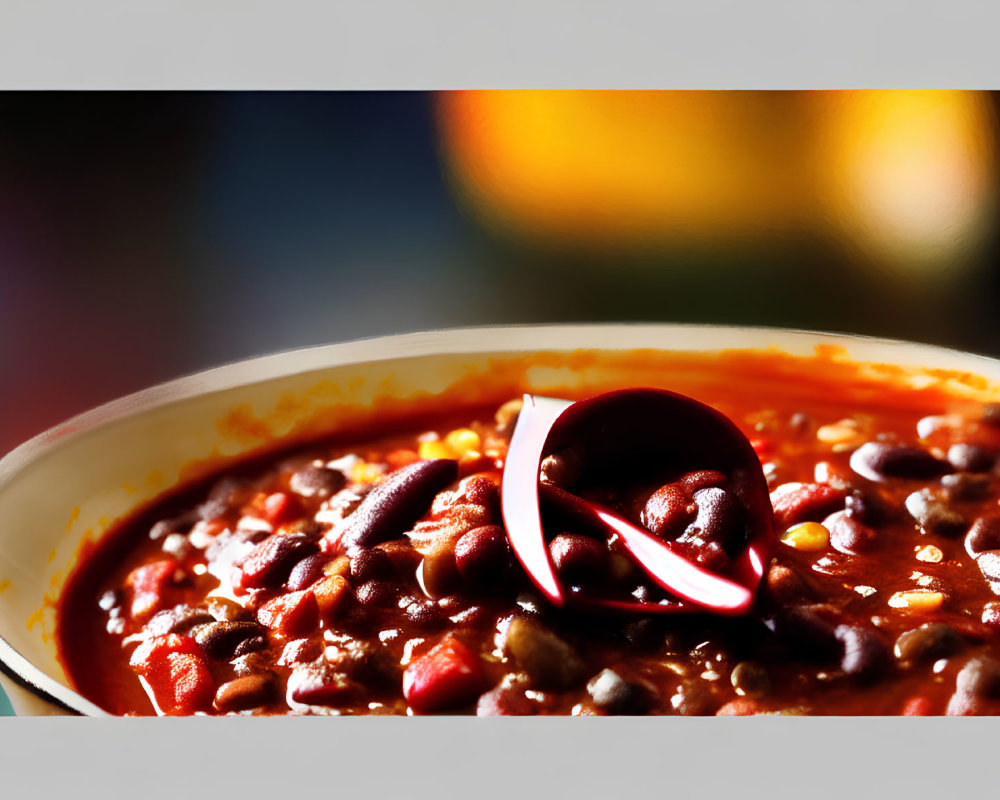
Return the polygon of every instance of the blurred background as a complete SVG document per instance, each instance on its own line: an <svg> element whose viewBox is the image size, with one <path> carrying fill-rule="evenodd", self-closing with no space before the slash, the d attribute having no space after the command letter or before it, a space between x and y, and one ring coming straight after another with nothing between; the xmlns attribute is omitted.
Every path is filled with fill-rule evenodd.
<svg viewBox="0 0 1000 800"><path fill-rule="evenodd" d="M669 321L788 326L898 337L1000 355L998 94L969 92L516 92L432 93L0 93L0 454L77 412L163 380L250 356L367 336L459 325L577 321Z"/></svg>

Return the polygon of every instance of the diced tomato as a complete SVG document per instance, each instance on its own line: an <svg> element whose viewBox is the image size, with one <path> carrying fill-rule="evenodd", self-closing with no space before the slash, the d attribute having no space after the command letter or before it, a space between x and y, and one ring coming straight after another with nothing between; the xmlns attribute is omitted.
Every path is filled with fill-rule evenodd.
<svg viewBox="0 0 1000 800"><path fill-rule="evenodd" d="M842 507L846 494L843 490L822 484L793 482L780 485L769 495L774 511L775 524L782 530L795 523L806 521L820 521L830 513Z"/></svg>
<svg viewBox="0 0 1000 800"><path fill-rule="evenodd" d="M439 711L466 705L473 702L485 688L486 680L481 661L472 651L456 638L448 637L427 653L413 661L406 669L403 676L403 690L405 698L414 711L422 713Z"/></svg>
<svg viewBox="0 0 1000 800"><path fill-rule="evenodd" d="M215 692L215 685L198 644L190 637L169 634L148 639L137 647L129 662L134 671L146 680L161 711L167 715L184 715L207 709L211 706Z"/></svg>
<svg viewBox="0 0 1000 800"><path fill-rule="evenodd" d="M312 590L303 590L282 595L264 604L257 612L258 621L277 632L286 635L298 635L307 633L316 627L319 621L319 609L316 596Z"/></svg>
<svg viewBox="0 0 1000 800"><path fill-rule="evenodd" d="M176 560L161 560L137 568L130 573L125 580L126 585L132 589L132 601L130 607L130 613L133 619L141 622L151 617L153 613L167 605L165 594L174 582L174 576L179 566Z"/></svg>
<svg viewBox="0 0 1000 800"><path fill-rule="evenodd" d="M750 698L740 697L726 703L716 711L716 716L747 716L760 714L763 710L761 706L757 701Z"/></svg>
<svg viewBox="0 0 1000 800"><path fill-rule="evenodd" d="M263 508L264 518L275 527L296 518L300 511L299 505L293 496L284 492L276 492L266 496L263 502Z"/></svg>
<svg viewBox="0 0 1000 800"><path fill-rule="evenodd" d="M420 456L416 451L409 449L398 449L390 452L386 455L385 460L391 470L395 470L420 460Z"/></svg>
<svg viewBox="0 0 1000 800"><path fill-rule="evenodd" d="M917 695L910 698L904 705L900 715L911 716L926 716L933 715L933 713L930 699L927 696Z"/></svg>

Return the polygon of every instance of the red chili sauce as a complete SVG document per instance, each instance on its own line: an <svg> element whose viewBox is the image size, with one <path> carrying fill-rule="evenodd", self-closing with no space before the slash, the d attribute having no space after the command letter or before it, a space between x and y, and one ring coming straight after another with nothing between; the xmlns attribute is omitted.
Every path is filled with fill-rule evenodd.
<svg viewBox="0 0 1000 800"><path fill-rule="evenodd" d="M500 483L519 402L416 421L413 430L358 442L339 439L249 464L164 500L122 524L78 566L60 599L57 634L63 662L77 690L114 714L684 714L1000 714L1000 405L951 401L943 393L922 404L890 385L864 400L798 391L792 397L777 384L734 384L730 393L700 398L729 417L752 442L771 493L776 546L753 608L747 616L622 614L548 605L510 551L500 511ZM578 482L588 455L571 447L547 455L540 479L600 500L661 538L684 544L711 567L740 532L739 511L729 513L722 481L681 468L597 487ZM580 530L546 529L555 570L565 585L647 600L665 596L613 541Z"/></svg>

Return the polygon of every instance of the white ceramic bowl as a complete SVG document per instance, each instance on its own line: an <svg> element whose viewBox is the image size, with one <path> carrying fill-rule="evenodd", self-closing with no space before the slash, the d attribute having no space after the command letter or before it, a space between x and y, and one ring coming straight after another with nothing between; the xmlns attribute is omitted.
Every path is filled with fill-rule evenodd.
<svg viewBox="0 0 1000 800"><path fill-rule="evenodd" d="M369 418L443 400L498 402L525 391L547 394L634 385L672 386L671 375L653 366L663 351L777 350L810 357L820 348L830 358L867 363L874 378L887 371L918 386L947 382L956 393L979 400L1000 399L1000 361L924 345L786 330L670 325L562 325L552 326L483 328L403 335L300 350L251 360L193 375L128 396L81 415L29 441L0 459L0 658L2 680L17 714L105 713L70 688L54 649L55 599L83 542L98 538L119 518L171 488L280 441L342 431Z"/></svg>

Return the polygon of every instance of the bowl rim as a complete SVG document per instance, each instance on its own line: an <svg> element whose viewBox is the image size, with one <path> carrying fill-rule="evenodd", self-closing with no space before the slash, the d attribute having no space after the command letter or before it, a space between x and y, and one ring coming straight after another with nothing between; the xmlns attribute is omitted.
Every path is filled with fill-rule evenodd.
<svg viewBox="0 0 1000 800"><path fill-rule="evenodd" d="M850 361L864 363L877 353L879 362L919 365L895 361L893 356L914 352L963 362L966 368L979 376L992 372L1000 380L1000 358L926 343L857 334L781 327L690 323L631 322L471 326L377 336L286 350L239 360L165 381L88 409L32 437L0 457L0 491L19 472L51 452L113 423L193 398L331 368L422 356L503 353L554 352L576 350L649 350L708 352L723 350L760 351L770 346L784 352L792 343L811 346L832 345L846 348ZM14 683L61 710L91 716L113 716L37 667L20 653L0 634L0 671ZM619 341L647 333L652 340L642 345ZM685 333L691 336L692 346L682 343ZM768 336L778 340L771 345L761 344ZM656 342L656 334L670 341ZM739 343L744 338L751 340L745 346ZM563 336L561 345L551 341Z"/></svg>

